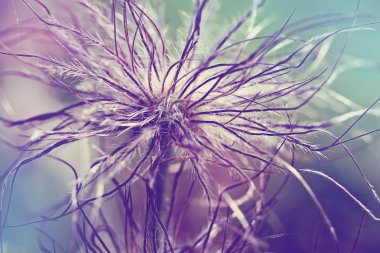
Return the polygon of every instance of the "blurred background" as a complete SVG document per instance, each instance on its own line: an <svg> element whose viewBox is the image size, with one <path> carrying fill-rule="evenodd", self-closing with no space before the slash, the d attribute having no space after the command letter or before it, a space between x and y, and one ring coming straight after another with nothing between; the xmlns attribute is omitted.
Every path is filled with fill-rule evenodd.
<svg viewBox="0 0 380 253"><path fill-rule="evenodd" d="M283 225L281 234L264 229L262 236L271 245L271 252L287 253L308 252L336 252L333 241L317 210L301 186L295 181L291 180L275 206L274 212ZM59 164L44 159L27 166L20 172L15 183L9 210L8 225L16 225L38 220L41 214L57 200L66 196L72 184L69 173L59 169ZM326 209L336 228L340 244L341 252L374 253L380 252L380 222L376 222L367 216L363 216L363 211L343 193L329 183L311 176L305 176ZM346 49L345 60L360 59L362 67L350 70L337 77L331 86L333 90L352 100L359 107L367 107L380 96L380 37L380 24L373 24L374 31L353 32ZM61 107L61 95L55 91L23 79L0 78L0 103L18 118L24 118L35 114L54 110ZM295 8L295 13L292 20L328 13L356 13L357 0L321 0L317 1L301 0L268 0L258 14L258 20L269 18L271 22L267 30L279 28ZM336 159L328 162L318 162L314 164L297 164L297 169L305 166L325 172L344 185L353 194L368 205L375 215L380 216L380 205L373 199L350 159ZM40 252L38 246L39 240L50 241L49 237L40 233L32 223L21 227L7 228L3 235L4 253ZM351 146L355 156L376 190L380 192L379 136L375 135ZM183 13L191 13L193 2L186 0L163 0L166 11L165 18L169 26L168 34L175 40L179 28L185 24L182 17ZM249 8L253 0L219 0L220 8L217 19L223 27L235 20ZM0 0L0 31L17 22L14 9L18 9L18 15L22 16L25 9L21 8L18 0ZM361 0L359 14L371 16L367 21L380 21L380 0ZM17 152L0 142L0 172L5 172L17 157ZM380 127L380 118L375 116L364 117L358 127L369 131ZM61 219L59 226L45 229L56 235L61 234L63 243L70 228L70 222ZM64 155L73 162L79 162L83 147L78 143ZM16 62L4 57L0 57L0 69L15 66ZM49 49L44 45L25 45L26 48L41 50L45 53L49 53ZM8 129L0 128L0 136L7 136L11 134ZM359 231L359 236L354 251L352 250ZM342 43L333 46L340 50ZM9 200L9 189L5 199Z"/></svg>

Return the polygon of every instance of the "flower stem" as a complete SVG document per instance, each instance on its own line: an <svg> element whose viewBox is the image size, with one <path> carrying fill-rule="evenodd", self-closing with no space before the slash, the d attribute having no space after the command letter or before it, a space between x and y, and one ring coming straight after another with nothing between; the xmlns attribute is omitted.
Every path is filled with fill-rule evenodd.
<svg viewBox="0 0 380 253"><path fill-rule="evenodd" d="M165 137L164 136L160 144L160 148L162 152L164 152L161 158L161 161L157 167L158 170L155 175L155 179L153 187L154 193L154 207L157 211L160 218L162 221L166 211L164 206L166 190L166 185L168 170L168 162L161 162L171 155L171 148L169 147ZM158 217L153 221L154 237L156 248L159 249L163 244L163 239L164 241L163 235L158 228L159 226L157 221Z"/></svg>

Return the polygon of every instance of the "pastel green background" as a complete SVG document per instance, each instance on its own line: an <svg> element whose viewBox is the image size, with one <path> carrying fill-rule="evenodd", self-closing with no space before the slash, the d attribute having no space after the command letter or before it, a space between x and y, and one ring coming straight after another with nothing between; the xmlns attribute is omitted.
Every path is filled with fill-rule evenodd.
<svg viewBox="0 0 380 253"><path fill-rule="evenodd" d="M335 90L364 106L368 105L380 96L380 32L374 31L366 31L353 33L345 53L359 58L374 62L371 67L357 69L347 72L342 75L334 82L333 87ZM295 8L295 13L292 19L293 21L314 15L330 13L355 13L358 0L320 0L316 1L308 0L267 0L264 6L260 10L259 17L265 18L269 16L273 18L272 28L280 27ZM236 18L250 7L252 0L219 0L221 8L218 14L221 22L227 22ZM175 29L181 22L180 12L192 9L193 1L185 0L165 0L167 10L166 17L170 24L172 29ZM373 16L372 21L380 21L380 0L361 0L359 7L359 13ZM380 23L370 26L376 29L380 29Z"/></svg>

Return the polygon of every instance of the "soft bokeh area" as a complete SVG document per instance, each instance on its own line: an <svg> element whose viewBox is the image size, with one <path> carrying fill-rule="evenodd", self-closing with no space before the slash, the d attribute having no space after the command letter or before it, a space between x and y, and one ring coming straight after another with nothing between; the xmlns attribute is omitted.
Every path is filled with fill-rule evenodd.
<svg viewBox="0 0 380 253"><path fill-rule="evenodd" d="M365 23L371 29L338 35L331 45L333 52L339 52L347 39L348 43L341 64L347 64L348 69L337 76L331 84L332 96L341 100L347 100L350 105L358 110L368 108L380 95L380 23L380 0L362 0L358 9L356 0L322 0L318 1L300 0L268 0L258 14L258 20L268 20L268 26L264 31L272 32L283 25L295 9L292 20L329 13L337 13L358 14L358 19L342 24ZM40 253L39 242L55 244L48 234L52 234L61 238L60 243L73 244L78 243L67 239L72 225L69 217L55 221L40 231L35 223L46 211L60 200L67 198L73 186L73 175L59 161L52 159L41 159L21 169L13 182L8 182L2 205L1 220L7 219L6 228L3 233L3 253ZM297 181L290 178L274 207L268 214L268 225L262 228L262 239L270 245L270 252L288 253L319 252L336 252L333 240L317 209L304 189ZM374 253L380 252L380 224L364 214L362 209L342 191L332 184L314 175L304 175L306 179L325 208L337 231L341 252ZM32 81L25 79L1 76L0 81L0 115L21 119L40 113L56 110L66 103L68 98L66 94ZM325 173L344 185L349 192L368 205L375 215L380 217L380 205L374 198L363 180L354 163L344 152L338 151L328 159L296 161L296 169L314 169ZM349 143L350 148L360 166L376 190L380 192L379 134L375 133ZM166 13L164 18L168 24L167 33L174 42L182 33L177 31L186 23L184 16L190 15L193 8L193 1L181 0L162 0ZM13 166L20 152L5 144L10 136L13 141L22 139L23 129L10 129L0 126L0 169L1 177ZM248 9L253 0L221 0L219 5L217 30L227 27ZM0 0L0 44L2 31L12 24L17 24L19 16L32 16L19 0ZM85 170L91 156L97 152L87 143L82 141L68 146L57 154ZM380 108L377 104L352 130L352 137L380 128ZM48 45L43 41L33 44L22 43L17 47L24 51L39 52L43 54L59 55L55 48ZM318 114L329 115L329 109L347 114L346 108L334 108L333 100L324 111L303 111L304 115L311 116ZM0 56L0 69L17 66L18 62L11 57ZM56 244L56 252L63 252L62 245ZM344 132L345 128L335 128L336 133ZM332 30L334 25L327 29L321 27L321 31ZM311 38L314 34L302 35ZM331 55L332 62L336 57Z"/></svg>

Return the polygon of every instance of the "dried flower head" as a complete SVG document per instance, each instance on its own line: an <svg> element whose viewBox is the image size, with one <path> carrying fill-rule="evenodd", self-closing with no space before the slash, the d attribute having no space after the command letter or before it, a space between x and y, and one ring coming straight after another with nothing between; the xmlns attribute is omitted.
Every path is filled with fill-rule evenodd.
<svg viewBox="0 0 380 253"><path fill-rule="evenodd" d="M14 145L22 152L17 164L1 174L2 190L12 187L19 171L26 165L42 157L47 157L63 164L72 171L75 182L72 193L34 223L42 225L70 216L73 222L71 237L77 242L61 247L66 252L250 252L268 247L259 237L260 228L266 221L265 215L273 205L290 175L298 179L315 203L334 239L338 240L334 227L319 200L301 174L312 173L323 177L345 192L370 215L376 219L365 205L329 176L315 170L299 170L294 167L296 160L323 159L329 150L339 147L355 160L344 144L359 137L346 137L359 120L373 107L331 118L323 113L332 101L346 108L351 106L328 91L328 86L341 71L356 64L340 66L346 43L336 54L330 53L331 42L336 36L348 37L353 31L367 30L369 25L357 24L358 15L324 15L292 22L292 13L275 32L265 35L266 21L259 22L256 18L264 3L257 3L228 29L209 30L210 14L215 10L213 1L196 0L188 31L181 42L172 42L167 36L159 4L152 7L149 3L131 0L94 1L76 0L69 4L57 3L56 7L49 7L39 0L21 0L33 16L0 31L0 54L15 57L24 68L0 70L1 76L15 76L35 81L63 91L71 102L61 109L20 120L12 120L2 116L0 120L6 127L23 127L28 138L22 145ZM85 140L91 149L92 157L88 168L79 167L52 153L72 143ZM21 53L18 44L31 42L52 46L54 54ZM329 129L354 119L340 135L334 135ZM9 205L2 202L2 226L4 230ZM307 36L322 27L331 30L316 36ZM372 192L377 196L365 175L360 173ZM52 251L41 243L41 249ZM329 140L324 145L318 140ZM332 25L341 24L341 29Z"/></svg>

